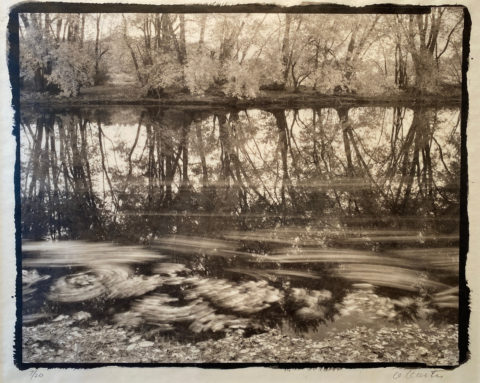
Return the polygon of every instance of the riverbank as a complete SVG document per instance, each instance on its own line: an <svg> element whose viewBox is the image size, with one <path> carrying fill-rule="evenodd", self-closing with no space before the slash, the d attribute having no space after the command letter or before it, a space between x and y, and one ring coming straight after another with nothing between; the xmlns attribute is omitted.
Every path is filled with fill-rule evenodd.
<svg viewBox="0 0 480 383"><path fill-rule="evenodd" d="M457 106L461 104L461 94L460 89L455 88L455 91L432 95L421 95L408 92L400 92L377 95L355 94L324 94L311 90L304 90L297 93L290 91L260 91L256 98L242 99L216 95L193 95L178 93L167 93L161 99L141 97L141 88L130 85L108 85L83 89L77 97L65 97L23 93L21 100L21 105L56 106L63 107L97 105L141 105L162 106L181 105L195 107L233 107L237 108L256 107L268 108L325 107L372 106L405 106L426 105Z"/></svg>
<svg viewBox="0 0 480 383"><path fill-rule="evenodd" d="M77 321L68 316L60 316L52 321L23 328L23 362L28 363L237 363L371 363L423 363L430 366L452 366L458 364L458 326L443 324L421 327L416 323L396 324L376 330L362 326L357 326L347 330L332 330L320 341L304 338L299 335L293 336L285 335L276 328L249 336L241 330L230 331L222 338L197 341L180 341L167 337L154 329L142 332L95 321Z"/></svg>

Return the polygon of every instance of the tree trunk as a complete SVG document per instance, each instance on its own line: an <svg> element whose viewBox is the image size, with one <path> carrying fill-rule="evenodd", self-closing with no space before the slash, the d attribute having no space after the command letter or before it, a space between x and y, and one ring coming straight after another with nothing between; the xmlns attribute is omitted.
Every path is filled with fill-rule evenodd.
<svg viewBox="0 0 480 383"><path fill-rule="evenodd" d="M85 14L82 14L81 21L80 41L80 48L83 48L84 38L85 20Z"/></svg>
<svg viewBox="0 0 480 383"><path fill-rule="evenodd" d="M98 85L99 63L100 59L99 54L100 47L99 47L100 27L101 14L98 14L96 20L96 27L95 50L95 74L94 79L95 85Z"/></svg>
<svg viewBox="0 0 480 383"><path fill-rule="evenodd" d="M61 38L62 23L63 21L60 17L57 21L56 30L56 42L59 43Z"/></svg>
<svg viewBox="0 0 480 383"><path fill-rule="evenodd" d="M356 39L357 29L353 29L347 50L347 53L345 61L344 76L348 86L353 75L353 71L354 51L356 47Z"/></svg>
<svg viewBox="0 0 480 383"><path fill-rule="evenodd" d="M37 67L34 74L34 81L35 91L40 92L44 92L45 90L45 84L44 71L42 67Z"/></svg>
<svg viewBox="0 0 480 383"><path fill-rule="evenodd" d="M291 21L292 17L291 14L285 14L285 28L282 45L282 58L284 66L283 79L285 85L287 82L290 68L290 60L289 56L290 48L290 33Z"/></svg>
<svg viewBox="0 0 480 383"><path fill-rule="evenodd" d="M22 20L25 27L25 28L29 28L30 26L30 24L27 16L25 15L27 14L20 13L20 17Z"/></svg>
<svg viewBox="0 0 480 383"><path fill-rule="evenodd" d="M432 53L425 49L421 49L416 53L412 53L412 57L414 65L415 73L415 87L417 92L422 93L435 93L438 89L439 82L437 69L434 57Z"/></svg>
<svg viewBox="0 0 480 383"><path fill-rule="evenodd" d="M407 61L403 54L401 44L397 42L395 49L395 84L401 89L406 89L408 84L407 69Z"/></svg>
<svg viewBox="0 0 480 383"><path fill-rule="evenodd" d="M200 51L203 49L204 41L205 28L206 24L206 20L207 16L203 14L200 20L200 33L198 46L198 50Z"/></svg>
<svg viewBox="0 0 480 383"><path fill-rule="evenodd" d="M186 61L186 27L185 17L184 13L179 15L180 21L180 31L179 52L179 61L181 65L184 65Z"/></svg>

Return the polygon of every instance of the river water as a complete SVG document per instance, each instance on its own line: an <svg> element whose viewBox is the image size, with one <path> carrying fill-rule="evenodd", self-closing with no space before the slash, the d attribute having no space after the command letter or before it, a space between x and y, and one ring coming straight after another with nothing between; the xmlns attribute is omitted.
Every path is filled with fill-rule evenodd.
<svg viewBox="0 0 480 383"><path fill-rule="evenodd" d="M275 327L286 333L319 339L331 328L347 328L355 324L377 329L387 323L410 322L420 323L457 322L458 292L460 137L460 117L458 108L348 107L286 110L282 109L189 109L119 106L70 109L21 109L21 173L23 300L23 324L28 325L84 311L105 323L139 329L154 327L177 339L217 336L233 329L256 332Z"/></svg>

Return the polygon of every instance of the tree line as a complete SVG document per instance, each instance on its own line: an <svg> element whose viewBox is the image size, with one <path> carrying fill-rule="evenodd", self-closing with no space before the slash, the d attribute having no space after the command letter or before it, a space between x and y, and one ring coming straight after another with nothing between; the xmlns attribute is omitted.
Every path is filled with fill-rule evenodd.
<svg viewBox="0 0 480 383"><path fill-rule="evenodd" d="M387 15L365 14L352 15L314 14L77 14L20 14L21 63L21 77L25 88L39 92L63 93L68 96L75 95L83 88L110 82L123 76L131 79L143 92L143 96L160 97L169 92L182 92L194 94L219 94L236 97L254 97L262 90L285 90L299 92L307 89L323 93L358 93L374 94L408 90L423 93L441 93L446 87L461 84L463 9L459 7L432 7L429 14L405 15Z"/></svg>

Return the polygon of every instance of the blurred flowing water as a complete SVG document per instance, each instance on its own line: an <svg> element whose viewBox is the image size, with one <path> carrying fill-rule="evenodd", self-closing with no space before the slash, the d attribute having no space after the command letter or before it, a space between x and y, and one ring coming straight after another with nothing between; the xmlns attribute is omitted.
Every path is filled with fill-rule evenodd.
<svg viewBox="0 0 480 383"><path fill-rule="evenodd" d="M234 329L261 331L270 327L319 339L327 330L362 325L376 329L388 323L415 322L424 325L437 321L457 322L458 288L460 136L459 109L384 107L327 108L288 110L216 110L106 107L62 110L46 109L22 110L21 157L23 320L26 325L85 310L102 321L133 328L151 327L180 338L199 335L212 336Z"/></svg>

